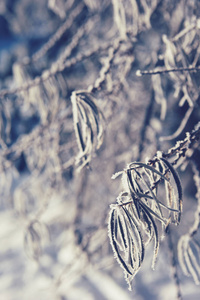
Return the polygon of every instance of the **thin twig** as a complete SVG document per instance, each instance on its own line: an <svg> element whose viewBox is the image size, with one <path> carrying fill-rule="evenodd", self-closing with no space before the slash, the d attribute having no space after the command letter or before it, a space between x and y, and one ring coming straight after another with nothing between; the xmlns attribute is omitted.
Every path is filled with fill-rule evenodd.
<svg viewBox="0 0 200 300"><path fill-rule="evenodd" d="M182 296L180 286L180 282L178 274L177 266L177 262L175 253L174 246L172 239L172 235L171 231L170 226L168 226L166 232L167 232L168 242L168 247L170 255L171 263L171 267L172 277L174 281L176 289L176 299L178 300L182 300Z"/></svg>
<svg viewBox="0 0 200 300"><path fill-rule="evenodd" d="M139 78L140 77L144 75L151 75L162 74L174 72L182 72L187 71L192 72L196 72L200 71L200 66L196 66L198 67L182 67L178 68L166 69L157 68L153 70L144 70L146 71L138 70L137 69L136 74Z"/></svg>

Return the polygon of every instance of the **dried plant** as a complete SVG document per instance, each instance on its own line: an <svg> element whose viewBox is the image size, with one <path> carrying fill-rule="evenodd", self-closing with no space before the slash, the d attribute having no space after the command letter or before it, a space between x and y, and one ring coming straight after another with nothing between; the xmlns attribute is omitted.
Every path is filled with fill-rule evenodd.
<svg viewBox="0 0 200 300"><path fill-rule="evenodd" d="M200 144L199 81L200 77L199 12L199 1L119 0L51 0L45 1L13 0L11 4L8 0L0 5L0 30L5 41L0 44L0 215L2 222L2 262L6 262L5 270L0 269L2 276L10 276L13 280L2 280L0 291L4 298L13 299L14 282L19 283L18 273L21 272L21 285L16 287L16 299L34 298L57 299L80 298L77 287L81 286L81 299L133 299L124 286L123 273L113 258L113 253L123 270L130 290L134 286L134 299L164 299L163 292L167 289L171 291L170 298L184 299L198 296L192 281L183 275L191 276L197 285L200 281L199 232L199 201L200 167L199 162ZM162 271L157 267L154 273L149 273L148 258L150 252L153 270L159 263ZM122 187L110 178L113 172L113 178L122 177ZM185 279L192 288L185 292ZM31 259L37 268L30 272ZM117 198L116 204L111 204L114 194ZM22 258L25 251L30 261ZM168 275L171 266L171 282ZM157 283L157 276L163 279ZM12 269L17 265L21 270ZM38 294L42 290L45 296Z"/></svg>
<svg viewBox="0 0 200 300"><path fill-rule="evenodd" d="M73 92L71 98L73 110L74 127L79 148L80 152L76 159L78 159L76 163L82 167L89 164L92 154L96 150L100 147L103 141L103 116L100 110L99 110L91 93L89 93L86 91L81 91L77 92Z"/></svg>
<svg viewBox="0 0 200 300"><path fill-rule="evenodd" d="M117 200L117 204L111 206L111 210L109 224L109 234L112 247L116 257L125 271L125 275L130 287L130 282L138 271L144 258L144 253L146 245L154 238L154 253L152 267L154 270L156 259L158 254L160 238L159 237L159 232L156 221L160 221L164 230L171 223L179 224L182 210L182 189L179 177L172 165L165 159L161 157L148 164L142 163L130 163L127 168L122 173L122 180L125 191L120 194ZM165 191L165 199L162 191L162 201L158 200L159 188L162 181L164 181ZM122 258L119 250L124 251L125 259ZM115 178L121 173L118 173L112 177ZM176 186L177 192L175 190L174 184ZM174 183L171 181L173 176ZM166 210L167 214L163 211Z"/></svg>
<svg viewBox="0 0 200 300"><path fill-rule="evenodd" d="M119 263L124 270L125 278L131 290L131 282L136 274L139 270L143 261L146 247L154 237L154 252L152 264L154 270L156 260L158 253L160 240L157 222L158 220L162 225L161 233L163 237L170 223L177 225L180 223L182 210L182 188L180 179L173 165L177 164L181 157L186 158L188 149L191 148L191 143L198 142L200 129L199 124L192 132L187 134L187 136L183 141L179 141L175 147L170 149L167 153L158 152L157 156L153 159L146 163L136 162L130 163L125 170L117 173L112 176L113 180L121 174L124 191L117 197L117 204L111 205L111 209L108 227L110 241L116 258ZM189 276L191 274L196 284L199 284L199 242L193 238L199 227L199 208L196 213L196 218L195 223L191 229L189 234L181 236L178 246L179 260L184 273ZM195 180L198 192L197 196L199 200L199 174L194 166L195 174ZM165 157L174 156L176 154L177 158L171 164ZM159 193L159 189L163 181L164 183L165 197L163 196L164 192ZM162 202L157 196L162 197Z"/></svg>

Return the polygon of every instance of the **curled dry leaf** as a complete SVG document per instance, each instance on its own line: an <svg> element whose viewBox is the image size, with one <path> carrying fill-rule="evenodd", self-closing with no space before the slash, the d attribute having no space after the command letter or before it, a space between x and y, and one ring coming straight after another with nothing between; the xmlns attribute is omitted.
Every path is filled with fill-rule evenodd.
<svg viewBox="0 0 200 300"><path fill-rule="evenodd" d="M85 91L80 91L78 92L73 92L71 98L73 110L74 127L76 135L78 145L79 149L79 153L76 158L77 165L81 168L88 164L91 160L92 155L95 150L99 149L103 141L104 130L103 127L103 116L100 110L97 106L95 102L95 98L89 93Z"/></svg>
<svg viewBox="0 0 200 300"><path fill-rule="evenodd" d="M111 205L111 209L108 228L111 245L115 256L118 262L124 271L126 279L131 289L131 281L139 270L143 262L146 246L154 239L154 252L152 262L152 268L154 269L159 249L160 233L171 223L179 224L182 208L182 192L181 183L177 173L171 164L165 159L161 157L152 163L147 164L139 162L131 162L125 170L112 177L115 178L122 174L122 180L125 191L122 192L117 199L117 204ZM160 200L159 188L165 189L166 196ZM162 225L162 229L159 229L159 221Z"/></svg>

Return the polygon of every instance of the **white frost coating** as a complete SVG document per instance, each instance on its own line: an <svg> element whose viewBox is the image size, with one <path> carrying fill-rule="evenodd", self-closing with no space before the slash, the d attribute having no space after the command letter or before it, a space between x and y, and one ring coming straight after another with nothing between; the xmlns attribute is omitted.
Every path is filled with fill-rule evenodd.
<svg viewBox="0 0 200 300"><path fill-rule="evenodd" d="M162 151L157 151L157 156L158 158L162 158L163 154Z"/></svg>
<svg viewBox="0 0 200 300"><path fill-rule="evenodd" d="M113 7L114 13L114 20L117 26L120 33L120 35L122 39L126 39L126 17L124 7L120 0L112 0Z"/></svg>
<svg viewBox="0 0 200 300"><path fill-rule="evenodd" d="M136 72L136 76L139 77L143 76L142 75L141 70L137 70Z"/></svg>
<svg viewBox="0 0 200 300"><path fill-rule="evenodd" d="M76 100L76 92L72 92L71 99L73 111L74 124L78 123L78 114Z"/></svg>
<svg viewBox="0 0 200 300"><path fill-rule="evenodd" d="M121 172L118 172L112 175L111 179L115 179L119 176L123 174L123 171L119 171Z"/></svg>
<svg viewBox="0 0 200 300"><path fill-rule="evenodd" d="M200 29L200 19L199 20L198 18L197 23L196 25L198 29Z"/></svg>

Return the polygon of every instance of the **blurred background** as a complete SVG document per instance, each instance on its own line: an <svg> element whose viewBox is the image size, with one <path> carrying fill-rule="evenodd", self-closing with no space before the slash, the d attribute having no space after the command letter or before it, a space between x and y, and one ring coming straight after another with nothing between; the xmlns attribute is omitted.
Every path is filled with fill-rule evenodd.
<svg viewBox="0 0 200 300"><path fill-rule="evenodd" d="M111 180L112 174L121 171L132 161L146 161L154 157L157 151L167 152L179 140L184 139L187 131L191 131L200 119L199 100L199 73L181 72L137 77L135 72L160 68L195 67L199 65L200 2L196 0L148 0L34 0L0 0L0 228L0 299L5 300L47 299L74 300L112 300L177 299L177 287L173 279L170 253L166 238L161 243L155 271L151 269L153 245L148 246L142 268L133 280L133 291L129 292L121 269L113 255L107 232L107 226L110 206L123 189L120 179ZM172 239L176 258L176 248L179 238L188 232L194 221L194 214L197 209L196 189L192 169L187 160L179 163L179 171L184 191L184 205L181 224L172 230ZM199 288L190 277L185 276L176 260L176 266L180 282L181 292L184 300L199 300ZM194 160L199 167L199 145L195 145Z"/></svg>

